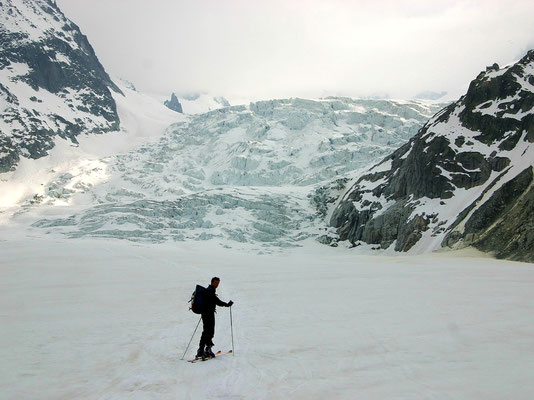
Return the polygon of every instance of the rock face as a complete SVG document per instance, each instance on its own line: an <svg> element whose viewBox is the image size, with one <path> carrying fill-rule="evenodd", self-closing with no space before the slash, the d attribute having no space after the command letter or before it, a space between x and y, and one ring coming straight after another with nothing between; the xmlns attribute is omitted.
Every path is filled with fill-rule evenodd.
<svg viewBox="0 0 534 400"><path fill-rule="evenodd" d="M164 102L164 105L170 109L174 111L179 113L183 113L182 105L180 103L175 93L172 93L171 98L171 99L169 102L168 100Z"/></svg>
<svg viewBox="0 0 534 400"><path fill-rule="evenodd" d="M383 249L392 246L398 251L430 251L442 246L459 247L470 245L501 257L517 260L534 261L533 207L534 119L534 51L529 51L527 55L514 65L501 69L495 64L479 74L471 83L467 93L456 102L440 111L408 142L362 176L345 192L331 218L331 224L336 228L341 240L379 244Z"/></svg>
<svg viewBox="0 0 534 400"><path fill-rule="evenodd" d="M120 93L100 63L87 39L80 31L78 27L66 18L52 0L1 0L0 8L0 173L14 169L21 157L38 158L45 156L54 145L55 138L60 137L77 143L76 136L82 133L101 133L119 129L119 120L115 102L109 89Z"/></svg>

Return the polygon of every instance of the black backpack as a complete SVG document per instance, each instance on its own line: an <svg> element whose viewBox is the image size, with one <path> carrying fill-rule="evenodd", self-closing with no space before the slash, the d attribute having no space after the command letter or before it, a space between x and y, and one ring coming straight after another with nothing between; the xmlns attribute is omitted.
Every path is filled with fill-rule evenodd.
<svg viewBox="0 0 534 400"><path fill-rule="evenodd" d="M207 289L199 285L196 285L196 290L192 293L191 298L189 302L191 303L190 310L195 313L198 314L202 314L204 307L204 294L206 290Z"/></svg>

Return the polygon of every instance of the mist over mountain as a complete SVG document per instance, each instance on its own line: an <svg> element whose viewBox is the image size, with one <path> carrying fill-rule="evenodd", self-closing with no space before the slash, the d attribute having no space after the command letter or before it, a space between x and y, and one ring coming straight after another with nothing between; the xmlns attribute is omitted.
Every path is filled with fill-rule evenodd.
<svg viewBox="0 0 534 400"><path fill-rule="evenodd" d="M441 99L448 94L447 93L446 91L437 92L429 91L424 91L419 93L413 98L417 99L426 100L437 100Z"/></svg>

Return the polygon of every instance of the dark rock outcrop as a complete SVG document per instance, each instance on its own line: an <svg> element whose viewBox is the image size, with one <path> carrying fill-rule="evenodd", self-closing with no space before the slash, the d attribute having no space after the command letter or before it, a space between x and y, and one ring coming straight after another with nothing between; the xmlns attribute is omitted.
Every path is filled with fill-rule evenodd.
<svg viewBox="0 0 534 400"><path fill-rule="evenodd" d="M534 157L534 51L529 51L526 56L514 65L501 69L495 64L479 74L463 97L438 113L406 144L372 168L347 190L333 214L330 222L337 230L341 240L379 244L383 249L393 245L396 251L406 251L417 247L419 251L435 249L440 246L458 247L470 245L506 258L517 260L534 261L534 235L528 229L533 209L532 168Z"/></svg>
<svg viewBox="0 0 534 400"><path fill-rule="evenodd" d="M76 137L81 133L102 133L119 129L119 119L115 102L109 89L121 94L117 86L113 83L98 60L91 45L76 25L67 19L52 0L17 1L3 0L0 4L0 69L5 72L0 79L0 173L14 169L21 157L38 158L47 155L49 150L54 147L56 136L78 143Z"/></svg>
<svg viewBox="0 0 534 400"><path fill-rule="evenodd" d="M182 106L177 97L175 94L176 93L172 93L170 102L169 100L168 100L164 102L164 105L168 108L174 111L179 113L183 113L183 111Z"/></svg>

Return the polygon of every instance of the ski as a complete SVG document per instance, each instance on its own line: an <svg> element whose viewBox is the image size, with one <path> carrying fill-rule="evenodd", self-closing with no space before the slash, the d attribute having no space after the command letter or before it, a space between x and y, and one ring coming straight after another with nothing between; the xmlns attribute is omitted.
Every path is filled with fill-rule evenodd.
<svg viewBox="0 0 534 400"><path fill-rule="evenodd" d="M192 363L208 361L215 358L218 358L224 355L232 354L232 350L230 350L228 351L223 353L222 351L217 351L217 353L215 353L215 357L209 358L204 358L206 359L200 358L196 359L188 360L188 362Z"/></svg>
<svg viewBox="0 0 534 400"><path fill-rule="evenodd" d="M190 360L187 361L193 363L198 362L207 361L211 359L216 357L222 353L220 350L215 353L215 357L207 358L197 358Z"/></svg>

